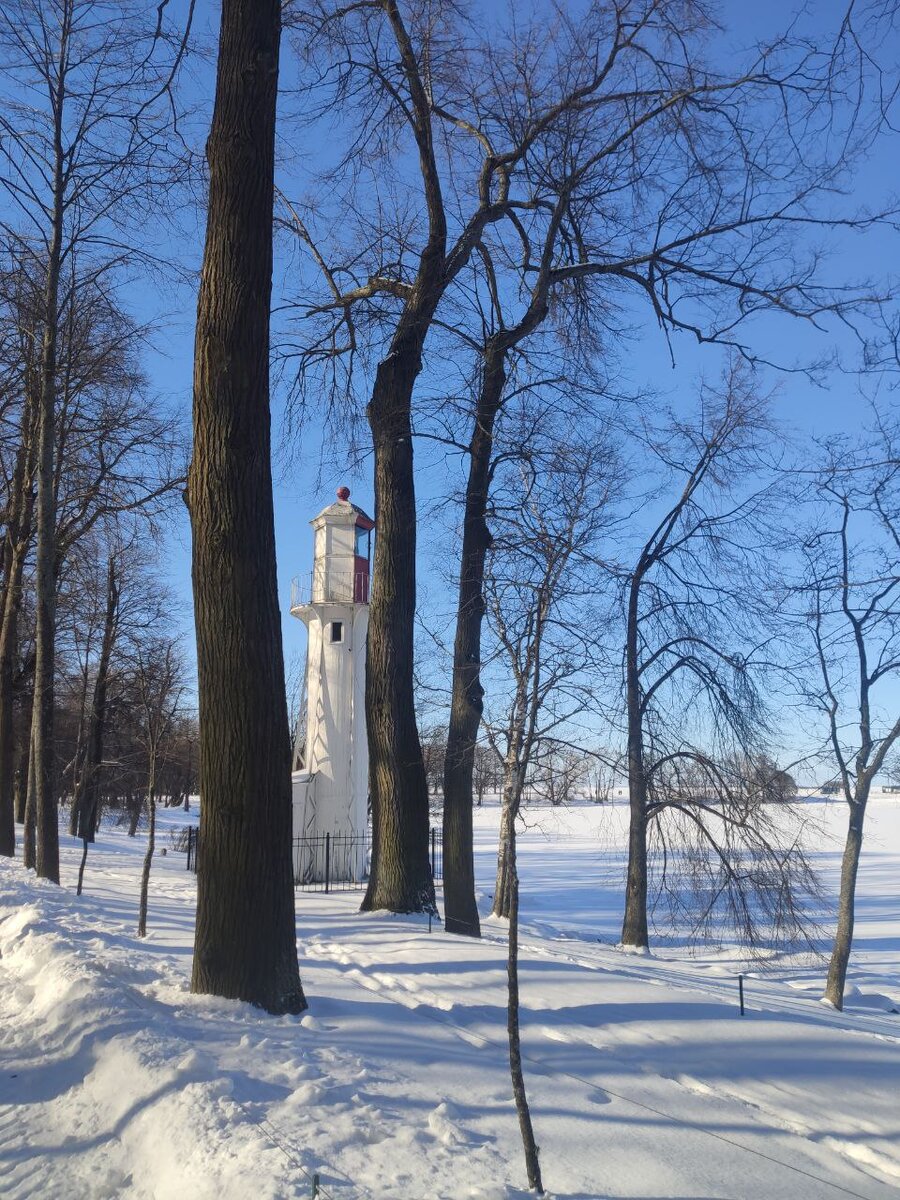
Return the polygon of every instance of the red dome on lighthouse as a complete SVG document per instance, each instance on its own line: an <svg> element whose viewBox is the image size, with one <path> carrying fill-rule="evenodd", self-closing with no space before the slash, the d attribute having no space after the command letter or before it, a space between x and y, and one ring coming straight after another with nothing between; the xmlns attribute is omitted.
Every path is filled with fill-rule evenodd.
<svg viewBox="0 0 900 1200"><path fill-rule="evenodd" d="M339 500L346 502L348 501L351 493L349 488L345 486L342 486L338 488L336 493Z"/></svg>

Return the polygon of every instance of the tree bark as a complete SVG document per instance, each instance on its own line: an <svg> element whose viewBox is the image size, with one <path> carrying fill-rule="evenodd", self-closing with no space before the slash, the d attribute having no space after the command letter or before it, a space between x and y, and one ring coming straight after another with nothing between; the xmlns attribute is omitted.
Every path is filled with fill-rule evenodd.
<svg viewBox="0 0 900 1200"><path fill-rule="evenodd" d="M200 859L192 991L246 1000L274 1013L299 1013L306 1007L297 962L292 872L290 750L276 576L270 440L269 353L275 130L281 7L278 0L223 0L215 104L207 150L210 172L209 210L196 333L194 388L194 452L189 474L188 497L193 533L193 582L197 638L200 721L200 827L204 853Z"/></svg>
<svg viewBox="0 0 900 1200"><path fill-rule="evenodd" d="M396 342L393 353L380 363L368 412L375 450L375 516L377 529L366 663L366 704L372 820L372 861L368 888L361 907L362 911L385 909L396 912L436 912L428 845L429 815L427 781L415 716L413 684L416 522L412 438L410 416L413 385L421 367L421 352L427 323L422 323L414 332Z"/></svg>
<svg viewBox="0 0 900 1200"><path fill-rule="evenodd" d="M511 911L511 876L508 852L510 833L510 826L513 822L511 806L504 786L501 804L501 813L499 838L497 871L492 909L492 915L508 919Z"/></svg>
<svg viewBox="0 0 900 1200"><path fill-rule="evenodd" d="M379 365L368 412L375 457L375 514L378 531L375 549L374 580L368 639L366 701L368 730L373 851L369 885L362 910L435 911L434 886L428 863L428 791L413 702L413 639L416 596L415 549L416 522L411 431L411 410L414 382L422 367L422 348L442 295L474 251L480 233L493 218L496 208L485 200L448 257L447 224L433 142L431 95L396 0L379 0L395 38L400 66L410 93L406 114L414 131L428 219L428 238L420 256L416 278L409 291L387 355Z"/></svg>
<svg viewBox="0 0 900 1200"><path fill-rule="evenodd" d="M630 815L629 832L629 852L626 884L625 907L621 940L623 945L644 949L649 946L647 904L647 783L643 757L643 733L638 653L638 612L640 575L635 573L630 589L626 636L626 701L628 728L627 741Z"/></svg>
<svg viewBox="0 0 900 1200"><path fill-rule="evenodd" d="M866 801L857 799L851 807L851 812L842 860L837 928L829 964L825 993L825 997L838 1011L843 1009L845 984L852 944L855 916L855 901L856 881L862 845Z"/></svg>
<svg viewBox="0 0 900 1200"><path fill-rule="evenodd" d="M28 766L25 791L26 798L23 819L23 865L28 869L34 869L36 865L36 799L35 774L33 766L34 752L33 736L29 735L28 752Z"/></svg>
<svg viewBox="0 0 900 1200"><path fill-rule="evenodd" d="M372 858L369 883L361 908L365 911L384 909L399 912L436 912L434 885L430 869L428 839L429 816L427 781L415 716L413 692L413 650L416 595L416 523L411 414L413 387L421 368L424 343L439 302L451 278L447 260L447 225L434 150L429 93L396 0L379 0L397 45L399 63L409 90L409 116L416 141L428 222L428 237L419 259L417 274L396 327L387 356L379 364L367 413L375 456L375 516L377 529L367 651L366 698L372 828ZM471 252L471 245L453 267L457 272Z"/></svg>
<svg viewBox="0 0 900 1200"><path fill-rule="evenodd" d="M79 863L79 867L77 879L76 895L79 896L83 894L83 882L89 846L88 840L85 837L82 841L82 855Z"/></svg>
<svg viewBox="0 0 900 1200"><path fill-rule="evenodd" d="M155 846L156 802L156 765L157 747L151 747L148 787L148 800L149 822L148 841L142 868L139 909L139 914L137 936L146 937L149 884L150 872Z"/></svg>
<svg viewBox="0 0 900 1200"><path fill-rule="evenodd" d="M27 393L21 423L21 435L11 487L11 501L4 548L4 580L2 606L0 618L0 854L13 856L15 851L15 669L18 644L18 625L22 594L22 576L30 538L33 511L32 488L33 458L33 407Z"/></svg>
<svg viewBox="0 0 900 1200"><path fill-rule="evenodd" d="M443 827L445 930L480 937L480 926L475 893L472 816L474 759L483 709L484 690L481 684L481 634L485 611L484 586L485 557L492 541L486 522L495 421L501 405L506 378L504 354L486 355L469 454L469 468L465 501L450 718L445 759Z"/></svg>
<svg viewBox="0 0 900 1200"><path fill-rule="evenodd" d="M29 760L30 752L30 709L28 705L30 696L20 698L24 711L20 714L15 733L14 802L16 823L25 825L26 816Z"/></svg>
<svg viewBox="0 0 900 1200"><path fill-rule="evenodd" d="M525 1085L522 1065L519 1016L520 1010L518 972L518 932L519 886L517 871L515 817L520 803L515 797L508 806L510 817L505 831L504 852L508 882L508 909L509 923L507 964L508 986L508 998L507 1013L509 1058L512 1085L522 1141L529 1187L540 1195L544 1195L539 1159L539 1151L535 1139Z"/></svg>
<svg viewBox="0 0 900 1200"><path fill-rule="evenodd" d="M54 138L51 224L44 296L39 405L37 413L35 603L35 665L32 722L29 792L34 791L34 809L36 828L36 869L38 876L59 883L59 841L57 808L53 774L55 641L56 637L56 490L55 486L56 440L57 349L59 326L59 290L62 254L65 190L63 136L63 118L67 86L65 72L68 63L71 11L64 5L59 33L59 74L54 87Z"/></svg>
<svg viewBox="0 0 900 1200"><path fill-rule="evenodd" d="M39 448L37 477L35 591L35 666L32 711L32 749L30 769L34 776L36 836L36 870L39 877L59 883L59 849L57 812L53 767L55 642L56 628L56 555L55 551L56 501L54 483L55 444L55 397L59 260L62 216L54 233L46 292L46 320L42 359L42 382L38 432Z"/></svg>

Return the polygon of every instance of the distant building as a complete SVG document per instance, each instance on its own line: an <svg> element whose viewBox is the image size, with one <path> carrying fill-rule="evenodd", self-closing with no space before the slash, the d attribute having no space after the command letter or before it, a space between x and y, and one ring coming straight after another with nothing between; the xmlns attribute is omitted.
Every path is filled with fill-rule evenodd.
<svg viewBox="0 0 900 1200"><path fill-rule="evenodd" d="M294 873L296 881L313 882L324 877L325 864L319 840L329 833L329 878L360 880L365 872L368 787L368 751L365 712L365 668L373 520L349 500L349 488L340 487L336 501L321 511L311 523L315 532L312 573L293 582L290 612L306 624L308 635L306 689L305 738L297 750L293 780Z"/></svg>

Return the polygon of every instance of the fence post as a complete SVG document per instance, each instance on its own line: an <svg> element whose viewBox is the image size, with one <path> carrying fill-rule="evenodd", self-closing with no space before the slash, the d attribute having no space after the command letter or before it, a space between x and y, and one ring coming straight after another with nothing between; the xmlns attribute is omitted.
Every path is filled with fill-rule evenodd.
<svg viewBox="0 0 900 1200"><path fill-rule="evenodd" d="M325 838L325 892L329 893L330 873L330 860L331 840L330 833L326 833Z"/></svg>
<svg viewBox="0 0 900 1200"><path fill-rule="evenodd" d="M191 869L193 834L193 826L189 826L187 831L188 835L187 858L186 868L189 873Z"/></svg>
<svg viewBox="0 0 900 1200"><path fill-rule="evenodd" d="M432 879L434 882L435 876L436 854L436 830L433 826L430 831L431 835L431 867Z"/></svg>

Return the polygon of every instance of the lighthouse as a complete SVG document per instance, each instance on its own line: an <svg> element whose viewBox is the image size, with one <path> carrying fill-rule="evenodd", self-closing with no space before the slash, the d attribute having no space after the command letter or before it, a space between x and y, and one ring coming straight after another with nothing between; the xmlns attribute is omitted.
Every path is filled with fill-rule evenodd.
<svg viewBox="0 0 900 1200"><path fill-rule="evenodd" d="M368 786L368 755L365 712L365 670L372 532L375 522L350 500L349 488L340 487L335 502L323 509L311 522L314 532L313 570L292 585L291 613L305 623L308 635L307 648L305 737L296 749L293 788L294 873L297 881L312 882L325 877L324 841L328 834L328 873L331 879L361 879L365 871Z"/></svg>

